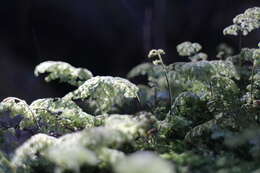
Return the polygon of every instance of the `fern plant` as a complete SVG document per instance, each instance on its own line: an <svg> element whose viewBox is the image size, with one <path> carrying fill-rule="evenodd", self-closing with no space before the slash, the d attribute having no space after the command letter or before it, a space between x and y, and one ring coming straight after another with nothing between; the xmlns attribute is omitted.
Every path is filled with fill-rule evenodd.
<svg viewBox="0 0 260 173"><path fill-rule="evenodd" d="M202 46L198 43L186 41L176 46L179 56L188 57L191 62L178 62L167 65L163 62L164 50L152 50L149 54L149 58L156 58L152 63L143 63L132 69L127 76L131 79L140 75L145 75L149 78L147 83L137 85L124 78L108 76L95 76L87 69L74 67L68 63L51 61L43 62L35 68L35 76L47 73L46 82L53 80L70 84L78 88L60 98L44 98L36 100L29 104L20 98L10 97L0 102L0 172L13 173L35 173L39 172L52 173L99 173L103 172L112 173L151 173L155 172L170 173L197 173L206 172L213 173L217 172L244 173L259 172L260 150L260 140L259 136L260 122L260 74L259 70L260 58L260 45L256 48L244 48L234 56L231 48L225 45L219 46L218 60L208 60L206 54L201 52ZM239 35L246 35L259 27L259 6L248 10L234 18L232 25L224 30L224 34Z"/></svg>

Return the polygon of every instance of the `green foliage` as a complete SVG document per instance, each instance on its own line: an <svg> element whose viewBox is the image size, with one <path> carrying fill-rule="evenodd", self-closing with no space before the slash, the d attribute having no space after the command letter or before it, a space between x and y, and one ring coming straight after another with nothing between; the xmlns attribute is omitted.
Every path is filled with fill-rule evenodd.
<svg viewBox="0 0 260 173"><path fill-rule="evenodd" d="M2 114L7 113L7 112L11 114L11 117L15 118L18 115L22 115L23 117L23 118L19 124L21 128L28 126L39 126L37 121L35 112L30 107L25 101L18 98L13 97L9 97L5 99L0 103L0 113Z"/></svg>
<svg viewBox="0 0 260 173"><path fill-rule="evenodd" d="M154 69L154 65L151 63L143 63L139 65L138 65L131 70L128 74L127 76L128 78L132 78L142 75L146 75L151 76L157 72Z"/></svg>
<svg viewBox="0 0 260 173"><path fill-rule="evenodd" d="M174 104L171 109L175 116L181 116L194 123L202 122L211 118L212 118L212 116L207 110L207 104L205 101L201 100L201 98L195 94L190 92L183 92L185 93L181 93L176 99Z"/></svg>
<svg viewBox="0 0 260 173"><path fill-rule="evenodd" d="M82 110L77 104L72 101L66 101L60 98L50 98L48 99L40 99L33 102L30 106L31 109L34 110L37 120L41 125L41 129L48 133L54 132L58 134L62 134L71 132L79 130L86 128L93 127L95 123L95 119L93 116L86 113L82 111Z"/></svg>
<svg viewBox="0 0 260 173"><path fill-rule="evenodd" d="M124 99L130 98L130 99L134 98L138 98L138 91L139 91L138 87L133 84L127 80L122 78L116 77L102 76L98 76L92 78L88 80L83 84L76 90L68 94L63 98L66 100L87 100L90 102L83 106L87 106L94 107L95 109L94 113L95 115L109 113L107 112L111 111L111 108L117 104L120 104L123 100Z"/></svg>
<svg viewBox="0 0 260 173"><path fill-rule="evenodd" d="M192 43L188 41L186 42L184 42L178 45L177 48L177 52L178 52L180 56L190 56L195 54L199 52L202 48L202 46L198 43Z"/></svg>
<svg viewBox="0 0 260 173"><path fill-rule="evenodd" d="M80 171L81 166L95 166L108 168L115 164L125 156L123 152L117 149L125 143L131 143L133 139L141 135L144 135L149 122L144 116L134 118L128 115L111 115L104 118L103 127L90 128L79 132L77 132L65 135L59 138L52 137L44 134L38 134L32 137L15 151L15 155L12 160L12 164L18 171L23 171L34 172L32 165L44 166L44 164L55 165L57 171L62 172L66 170L72 170L76 172Z"/></svg>
<svg viewBox="0 0 260 173"><path fill-rule="evenodd" d="M12 173L14 172L12 167L10 163L6 157L1 151L0 153L0 173Z"/></svg>
<svg viewBox="0 0 260 173"><path fill-rule="evenodd" d="M47 73L48 74L45 78L45 81L48 82L55 80L59 80L61 82L66 82L74 86L79 86L92 77L93 77L92 73L88 70L83 68L76 68L65 62L57 61L47 61L38 65L35 69L35 75L38 76L41 74Z"/></svg>
<svg viewBox="0 0 260 173"><path fill-rule="evenodd" d="M254 30L260 28L260 8L258 7L253 7L255 8L250 8L248 9L243 13L236 16L233 20L233 25L229 26L223 30L224 35L234 35L236 36L241 33L245 36L247 35Z"/></svg>
<svg viewBox="0 0 260 173"><path fill-rule="evenodd" d="M30 168L31 165L38 161L39 163L40 158L43 157L43 151L54 143L55 143L56 139L56 138L43 134L38 134L32 137L26 142L17 149L16 149L14 157L12 159L11 164L16 168L26 169L24 170L31 171ZM20 170L18 169L18 173Z"/></svg>
<svg viewBox="0 0 260 173"><path fill-rule="evenodd" d="M163 62L162 56L167 56L163 49L151 50L148 57L155 58L153 62L141 64L131 70L127 76L131 79L142 75L148 76L148 82L138 86L123 78L106 76L93 76L88 70L74 67L64 62L45 62L36 67L36 75L47 73L46 81L57 80L79 87L61 98L48 98L36 100L29 105L22 99L11 97L4 99L0 104L0 172L13 173L81 173L85 172L94 173L158 173L200 173L204 172L213 173L259 173L260 149L260 67L260 48L243 48L238 54L233 55L233 49L223 44L218 47L218 60L206 60L207 55L200 52L202 47L199 43L184 42L177 46L178 55L188 57L192 62L180 62L168 65ZM225 34L246 35L259 27L259 8L252 8L234 18L233 25L224 30Z"/></svg>
<svg viewBox="0 0 260 173"><path fill-rule="evenodd" d="M199 52L202 48L202 46L198 43L192 43L188 41L187 41L185 42L184 42L180 44L175 48L177 48L177 52L178 52L180 56L185 56L189 57L189 59L193 62L199 61L202 60L206 60L208 58L207 54L203 53L199 53Z"/></svg>
<svg viewBox="0 0 260 173"><path fill-rule="evenodd" d="M118 173L159 173L157 172L164 173L173 173L175 172L172 165L168 162L164 160L163 160L154 154L153 153L145 152L139 152L141 153L136 153L129 156L122 160L117 164L115 166L115 172Z"/></svg>

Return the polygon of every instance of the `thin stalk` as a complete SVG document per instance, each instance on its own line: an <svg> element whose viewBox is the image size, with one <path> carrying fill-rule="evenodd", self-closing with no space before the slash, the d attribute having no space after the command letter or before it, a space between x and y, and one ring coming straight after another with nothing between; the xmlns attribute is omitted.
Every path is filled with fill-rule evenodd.
<svg viewBox="0 0 260 173"><path fill-rule="evenodd" d="M242 34L240 31L239 36L239 53L241 53L242 47ZM242 65L242 59L240 54L239 63L240 68Z"/></svg>
<svg viewBox="0 0 260 173"><path fill-rule="evenodd" d="M171 108L173 101L172 93L170 85L169 80L167 73L167 69L164 63L163 62L161 55L158 53L158 56L160 60L162 63L163 68L164 70L164 74L167 82L167 86L169 90L170 104L170 113L172 114Z"/></svg>
<svg viewBox="0 0 260 173"><path fill-rule="evenodd" d="M254 64L252 69L251 76L251 82L250 95L251 98L249 99L251 99L250 102L252 105L253 103L253 95L254 81L254 74L255 70L255 66Z"/></svg>
<svg viewBox="0 0 260 173"><path fill-rule="evenodd" d="M242 41L243 41L242 37L242 33L240 31L239 36L239 51L241 51L242 47Z"/></svg>

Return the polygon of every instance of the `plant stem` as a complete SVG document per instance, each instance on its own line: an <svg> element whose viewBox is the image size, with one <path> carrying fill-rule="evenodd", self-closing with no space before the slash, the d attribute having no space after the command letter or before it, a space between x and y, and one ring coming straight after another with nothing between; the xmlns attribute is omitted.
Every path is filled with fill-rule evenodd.
<svg viewBox="0 0 260 173"><path fill-rule="evenodd" d="M171 107L173 103L173 100L172 93L170 85L169 80L167 73L167 69L164 63L163 62L161 55L158 53L158 56L161 62L162 62L163 70L164 68L164 73L167 83L167 85L169 90L170 104L170 114L172 114Z"/></svg>
<svg viewBox="0 0 260 173"><path fill-rule="evenodd" d="M242 47L242 40L243 42L242 37L242 33L239 33L239 51L241 51Z"/></svg>
<svg viewBox="0 0 260 173"><path fill-rule="evenodd" d="M251 99L250 97L250 102L252 105L253 101L253 94L254 80L254 74L255 70L255 66L254 64L252 69L251 76L251 84L250 95Z"/></svg>

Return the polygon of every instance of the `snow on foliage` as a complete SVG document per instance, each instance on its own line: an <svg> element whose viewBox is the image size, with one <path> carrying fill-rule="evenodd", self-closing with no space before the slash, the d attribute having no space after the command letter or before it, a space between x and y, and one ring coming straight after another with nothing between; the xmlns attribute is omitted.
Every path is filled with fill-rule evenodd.
<svg viewBox="0 0 260 173"><path fill-rule="evenodd" d="M45 81L48 82L55 80L59 80L61 82L66 82L74 86L79 86L92 77L93 77L93 74L88 70L84 68L76 68L65 62L57 61L46 61L36 66L35 71L35 75L38 76L41 74L45 74L45 73L49 74L45 77Z"/></svg>
<svg viewBox="0 0 260 173"><path fill-rule="evenodd" d="M50 98L48 99L40 99L33 102L30 106L30 107L36 114L37 119L44 128L48 131L56 131L56 133L60 133L62 134L66 132L71 132L89 127L93 127L95 122L94 117L82 111L83 110L72 101L66 101L60 98Z"/></svg>
<svg viewBox="0 0 260 173"><path fill-rule="evenodd" d="M115 172L118 173L159 173L157 172L164 173L173 173L175 172L173 166L169 162L162 159L156 155L152 153L148 152L138 152L126 157L126 158L122 160L116 165L115 166Z"/></svg>
<svg viewBox="0 0 260 173"><path fill-rule="evenodd" d="M254 30L260 28L260 8L258 7L255 7L247 9L244 13L243 13L236 16L233 20L233 25L231 25L224 29L223 33L225 34L223 35L232 35L236 36L240 34L241 33L245 36L247 35Z"/></svg>
<svg viewBox="0 0 260 173"><path fill-rule="evenodd" d="M66 100L85 100L89 99L94 101L97 106L97 108L101 114L107 113L116 102L118 99L122 100L125 98L138 98L138 94L139 88L128 80L119 77L101 76L97 76L88 80L83 84L76 90L68 94L63 98Z"/></svg>

